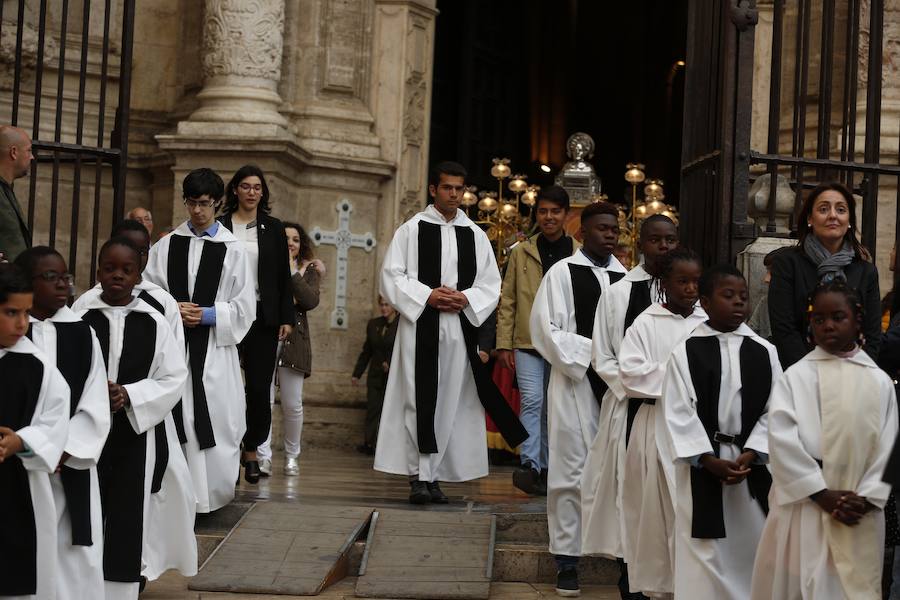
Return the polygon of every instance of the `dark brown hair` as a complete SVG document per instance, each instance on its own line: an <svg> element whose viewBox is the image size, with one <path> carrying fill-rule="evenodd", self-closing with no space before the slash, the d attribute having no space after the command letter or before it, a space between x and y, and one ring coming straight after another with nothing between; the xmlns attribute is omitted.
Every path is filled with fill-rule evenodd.
<svg viewBox="0 0 900 600"><path fill-rule="evenodd" d="M816 200L822 194L827 191L836 191L843 196L848 205L850 227L845 234L844 239L850 243L858 260L869 260L871 255L856 237L857 226L856 211L856 201L853 195L847 187L839 182L832 181L822 183L812 190L802 204L797 223L798 229L798 248L802 251L807 237L812 233L812 229L808 222Z"/></svg>
<svg viewBox="0 0 900 600"><path fill-rule="evenodd" d="M315 257L312 249L313 243L303 227L296 223L284 221L283 225L285 229L292 228L298 232L300 244L298 255L298 261L311 260Z"/></svg>

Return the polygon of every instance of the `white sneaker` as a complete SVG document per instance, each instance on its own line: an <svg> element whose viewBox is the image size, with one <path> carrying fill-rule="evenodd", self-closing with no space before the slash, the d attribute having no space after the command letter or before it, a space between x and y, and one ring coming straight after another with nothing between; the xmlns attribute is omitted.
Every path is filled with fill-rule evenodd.
<svg viewBox="0 0 900 600"><path fill-rule="evenodd" d="M271 476L272 466L271 459L263 458L259 458L259 466L262 476L268 477Z"/></svg>
<svg viewBox="0 0 900 600"><path fill-rule="evenodd" d="M285 476L295 476L299 475L299 461L298 457L286 457L283 471Z"/></svg>

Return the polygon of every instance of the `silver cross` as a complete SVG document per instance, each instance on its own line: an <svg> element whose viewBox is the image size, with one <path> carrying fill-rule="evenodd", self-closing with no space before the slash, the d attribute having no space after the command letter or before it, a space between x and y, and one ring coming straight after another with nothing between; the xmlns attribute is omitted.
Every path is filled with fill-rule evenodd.
<svg viewBox="0 0 900 600"><path fill-rule="evenodd" d="M349 199L342 199L336 203L335 208L339 215L337 231L322 231L320 227L316 226L310 232L313 242L317 247L323 244L336 246L337 261L334 309L331 313L331 329L347 329L346 293L348 265L348 250L352 247L362 248L368 253L375 249L376 241L370 231L363 234L351 234L350 229L350 216L353 211L353 206Z"/></svg>

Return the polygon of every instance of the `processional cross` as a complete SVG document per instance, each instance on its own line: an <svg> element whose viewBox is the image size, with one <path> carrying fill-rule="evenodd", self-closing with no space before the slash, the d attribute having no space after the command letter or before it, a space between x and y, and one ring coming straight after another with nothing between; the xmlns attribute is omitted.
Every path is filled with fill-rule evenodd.
<svg viewBox="0 0 900 600"><path fill-rule="evenodd" d="M337 259L334 309L331 313L331 329L347 329L346 293L348 266L348 251L351 247L362 248L369 254L375 247L377 241L369 231L363 234L351 234L350 229L350 216L353 211L353 204L347 199L342 199L336 203L335 208L339 215L338 227L336 231L323 231L317 226L310 231L314 245L319 246L323 244L335 246Z"/></svg>

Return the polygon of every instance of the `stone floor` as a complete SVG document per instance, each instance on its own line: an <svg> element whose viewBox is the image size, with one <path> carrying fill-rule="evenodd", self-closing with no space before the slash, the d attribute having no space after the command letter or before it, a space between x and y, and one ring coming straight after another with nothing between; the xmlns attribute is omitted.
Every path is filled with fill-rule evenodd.
<svg viewBox="0 0 900 600"><path fill-rule="evenodd" d="M285 477L282 473L282 455L277 453L272 475L253 487L241 479L234 505L235 510L223 509L220 514L206 517L204 526L198 523L201 563L242 511L238 508L257 501L272 500L323 505L355 505L417 510L407 503L408 484L405 478L383 474L372 470L372 458L351 452L311 449L301 455L301 474L297 477ZM545 499L527 497L511 485L511 467L492 467L489 477L472 482L441 485L451 500L450 505L425 507L429 510L465 511L499 513L542 513L546 511ZM188 579L175 572L170 572L148 585L140 600L249 600L284 599L288 596L280 596L195 592L187 589ZM495 582L491 586L491 600L525 600L556 597L552 584ZM356 577L349 577L325 590L319 597L328 600L353 599ZM611 600L618 597L617 589L607 586L583 586L581 597L587 600Z"/></svg>

